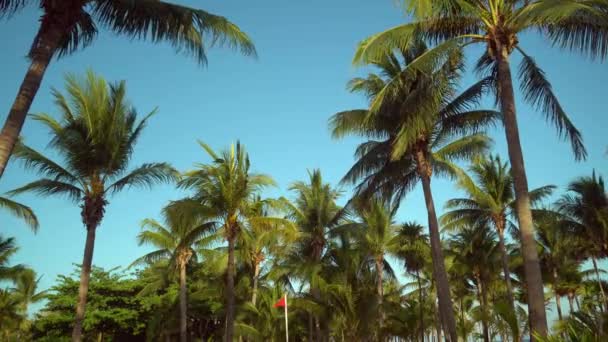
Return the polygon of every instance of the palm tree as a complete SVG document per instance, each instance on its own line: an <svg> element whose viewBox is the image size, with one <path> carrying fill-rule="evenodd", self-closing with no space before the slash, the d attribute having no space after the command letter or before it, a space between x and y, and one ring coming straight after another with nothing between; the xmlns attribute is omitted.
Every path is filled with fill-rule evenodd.
<svg viewBox="0 0 608 342"><path fill-rule="evenodd" d="M257 194L266 187L275 185L274 181L270 176L249 172L250 164L248 155L240 143L233 145L227 150L219 154L215 152L206 144L198 142L213 160L211 164L198 164L196 169L185 173L184 178L180 183L180 187L194 190L194 195L182 201L192 204L195 212L201 212L219 222L225 238L228 243L228 266L226 272L226 324L225 341L233 341L234 330L235 308L234 276L235 270L235 249L240 233L250 222L272 224L278 219L256 216L260 214L253 209L252 204Z"/></svg>
<svg viewBox="0 0 608 342"><path fill-rule="evenodd" d="M398 253L398 257L404 261L404 267L406 272L415 276L418 288L419 296L418 300L419 304L420 337L420 341L424 341L425 328L424 321L424 305L425 300L421 280L420 272L426 267L430 257L430 251L428 247L428 236L423 233L424 227L421 225L413 222L402 224L398 232L399 238L401 243L401 247Z"/></svg>
<svg viewBox="0 0 608 342"><path fill-rule="evenodd" d="M352 110L335 114L329 122L335 138L350 134L371 139L359 145L356 151L357 161L344 177L342 182L359 183L355 191L366 196L374 193L399 200L420 180L422 184L428 216L432 257L440 307L451 340L456 341L457 337L455 321L441 246L438 223L431 188L432 173L453 176L459 171L452 161L468 159L486 150L491 140L484 135L476 132L499 117L497 112L482 110L469 110L477 101L485 89L485 82L479 82L456 97L455 85L461 74L461 55L454 54L439 63L431 75L403 75L405 70L421 56L427 54L425 43L418 42L401 53L403 61L395 54L382 57L372 64L380 69L380 75L371 74L368 78L351 80L351 91L366 93L371 99L370 110ZM382 92L391 84L398 84L389 95Z"/></svg>
<svg viewBox="0 0 608 342"><path fill-rule="evenodd" d="M510 56L515 51L520 52L523 57L519 72L520 84L524 99L544 113L546 117L557 129L559 135L570 140L576 159L584 159L586 154L581 135L568 117L552 90L551 85L533 58L520 47L518 35L534 29L555 45L596 56L605 56L608 52L608 30L605 24L608 7L604 1L565 0L561 1L544 0L528 1L504 0L448 0L440 1L426 0L420 1L406 0L408 11L414 15L414 21L387 30L367 38L360 44L354 60L356 64L377 60L394 49L412 46L421 36L435 42L442 42L437 48L417 60L407 73L411 74L428 68L428 64L446 53L474 44L482 44L485 51L477 63L477 70L490 74L488 79L494 90L502 113L514 181L516 200L516 210L521 234L522 252L524 256L526 280L529 291L528 302L532 329L542 336L546 335L547 327L543 296L543 285L534 235L527 180L517 121L510 63Z"/></svg>
<svg viewBox="0 0 608 342"><path fill-rule="evenodd" d="M107 203L107 197L129 187L150 187L157 183L175 181L179 174L167 163L148 163L126 172L135 144L152 113L137 122L137 112L126 101L126 88L124 82L109 86L104 79L89 71L86 78L80 79L73 75L68 75L66 79L69 99L56 90L52 91L62 118L58 120L47 114L34 115L34 118L47 126L52 136L50 146L63 159L63 163L58 163L46 157L41 153L23 144L18 145L14 155L23 162L26 167L34 169L43 177L11 192L15 194L33 192L43 196L67 196L73 203L80 203L82 221L87 231L74 329L72 336L73 341L80 341L93 255L96 230L102 221Z"/></svg>
<svg viewBox="0 0 608 342"><path fill-rule="evenodd" d="M597 264L597 259L608 256L608 195L606 191L603 178L596 175L594 171L591 176L581 177L571 182L568 186L568 193L561 198L557 203L558 210L566 215L568 223L572 228L574 234L585 237L583 251L585 251L586 256L591 258L595 270L603 301L608 311L608 301L599 274Z"/></svg>
<svg viewBox="0 0 608 342"><path fill-rule="evenodd" d="M505 233L509 227L516 226L508 219L512 216L516 204L511 171L507 163L503 163L499 156L489 156L485 158L478 158L469 169L474 179L463 173L459 176L459 187L466 192L467 197L452 199L446 202L445 207L447 211L440 219L444 229L452 230L470 226L493 226L499 238L499 248L502 258L503 275L507 289L507 298L510 305L514 310L514 300L509 267L509 260L505 242ZM554 186L545 186L540 188L530 191L530 199L533 203L541 200L552 193Z"/></svg>
<svg viewBox="0 0 608 342"><path fill-rule="evenodd" d="M289 207L289 217L294 220L303 236L297 241L293 254L289 256L298 267L297 273L306 273L301 277L308 282L310 294L316 302L320 302L321 296L317 281L320 271L321 261L327 251L329 232L339 224L345 213L336 203L341 193L323 180L320 170L313 170L309 175L309 182L298 181L292 184L288 189L296 194L295 202L286 202ZM315 341L323 341L321 324L325 324L316 316L314 317ZM311 336L313 331L308 331Z"/></svg>
<svg viewBox="0 0 608 342"><path fill-rule="evenodd" d="M383 277L384 273L395 274L391 266L386 259L388 256L395 255L400 246L400 238L397 234L397 227L394 223L395 208L388 204L378 200L358 203L356 199L353 203L354 211L361 222L349 222L334 229L346 229L351 230L355 237L355 249L364 255L364 261L368 262L374 265L376 274L376 292L378 299L378 341L383 339L381 333L384 326L384 322L385 316L383 306L384 290L384 281Z"/></svg>
<svg viewBox="0 0 608 342"><path fill-rule="evenodd" d="M465 228L449 240L449 254L453 256L455 261L456 267L464 268L464 272L472 281L476 287L481 310L481 318L483 329L483 339L487 342L491 340L489 332L489 311L490 303L488 302L489 286L498 264L498 250L494 234L487 226L470 226Z"/></svg>
<svg viewBox="0 0 608 342"><path fill-rule="evenodd" d="M186 267L191 260L196 259L196 253L193 246L215 231L217 223L203 220L200 216L186 215L181 211L181 202L174 202L163 209L164 225L153 219L146 219L141 222L142 231L137 237L139 245L149 244L157 249L137 259L133 264L152 264L163 259L169 261L169 266L178 270L179 274L180 339L181 342L187 341L187 282Z"/></svg>
<svg viewBox="0 0 608 342"><path fill-rule="evenodd" d="M31 208L5 197L0 197L0 208L3 208L7 210L13 215L23 220L30 228L33 232L37 232L39 227L39 223L36 216Z"/></svg>
<svg viewBox="0 0 608 342"><path fill-rule="evenodd" d="M42 277L36 277L36 272L28 268L20 272L20 273L15 280L15 286L12 288L12 292L17 298L21 304L20 310L22 314L27 315L29 305L37 303L45 299L48 292L48 290L38 291L38 286Z"/></svg>
<svg viewBox="0 0 608 342"><path fill-rule="evenodd" d="M8 266L9 261L12 256L18 251L18 247L16 246L14 238L5 238L0 235L0 281L4 281L8 280L12 281L16 280L24 269L25 268L21 265Z"/></svg>
<svg viewBox="0 0 608 342"><path fill-rule="evenodd" d="M157 0L65 0L61 1L51 0L26 1L22 0L0 0L0 17L10 16L35 3L42 11L39 27L28 55L31 62L0 134L0 178L3 173L20 133L31 105L40 86L46 70L54 56L59 57L66 56L90 45L96 37L98 32L97 27L103 27L120 36L146 40L156 43L165 41L173 45L177 50L193 56L199 63L206 64L206 51L209 46L226 44L234 48L239 48L244 55L255 55L255 48L247 35L225 18L201 10Z"/></svg>

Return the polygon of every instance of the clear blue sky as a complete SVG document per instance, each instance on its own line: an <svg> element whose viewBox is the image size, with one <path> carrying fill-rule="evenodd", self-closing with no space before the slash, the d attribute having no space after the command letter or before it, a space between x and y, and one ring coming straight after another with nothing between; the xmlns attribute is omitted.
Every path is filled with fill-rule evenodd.
<svg viewBox="0 0 608 342"><path fill-rule="evenodd" d="M392 0L320 0L302 1L262 0L251 2L232 0L182 1L185 5L198 6L231 19L254 39L260 59L254 60L225 49L211 50L208 68L201 68L191 59L174 53L170 46L127 40L102 31L93 46L74 55L52 63L30 112L56 113L50 94L50 87L63 87L63 75L67 72L83 73L89 66L109 80L127 80L129 98L142 114L158 107L160 112L152 119L140 140L133 159L133 166L150 161L168 161L181 170L189 169L194 162L208 161L196 142L199 138L216 148L222 148L239 138L249 150L254 171L272 174L280 185L271 195L287 194L286 189L291 182L306 178L306 169L321 168L326 179L335 185L351 164L355 140L333 141L328 134L327 119L337 111L365 106L364 98L345 92L345 82L361 73L350 64L357 43L367 36L405 21L405 17ZM589 174L593 168L607 176L608 116L606 112L608 68L603 64L589 62L581 57L551 47L534 36L523 36L520 44L545 70L565 108L584 136L589 155L587 162L575 163L568 145L560 141L537 112L518 102L519 120L530 187L554 183L562 188L574 177ZM71 273L74 263L81 263L85 234L78 208L66 200L23 195L18 200L33 207L42 223L36 236L17 220L0 211L0 233L5 236L15 236L21 249L13 261L27 264L43 275L42 287L50 287L57 274ZM147 250L136 245L135 239L142 218L156 217L163 204L182 195L167 185L148 191L126 191L110 199L105 218L97 234L93 264L105 267L126 265ZM37 9L31 8L12 19L1 21L0 39L3 48L0 54L0 117L3 122L27 67L25 56L38 24ZM403 203L398 219L427 222L422 193L418 188ZM0 182L1 193L34 179L32 173L24 171L18 163L12 163ZM37 122L27 121L23 134L30 145L42 150L48 141L48 133ZM439 212L445 200L459 194L449 182L439 180L432 183ZM503 131L493 133L496 152L507 158ZM464 82L471 84L473 78L469 75Z"/></svg>

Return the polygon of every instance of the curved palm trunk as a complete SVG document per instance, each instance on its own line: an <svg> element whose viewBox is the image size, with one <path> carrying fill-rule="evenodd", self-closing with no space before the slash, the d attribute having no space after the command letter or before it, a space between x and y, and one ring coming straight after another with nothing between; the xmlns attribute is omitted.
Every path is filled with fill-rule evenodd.
<svg viewBox="0 0 608 342"><path fill-rule="evenodd" d="M379 332L378 333L379 341L381 341L383 337L382 336L382 331L384 320L384 313L382 305L383 305L383 270L384 266L383 262L384 258L382 256L378 256L375 261L376 265L377 279L377 284L378 306L379 312L378 321L379 325L378 328Z"/></svg>
<svg viewBox="0 0 608 342"><path fill-rule="evenodd" d="M543 285L540 266L534 234L527 179L520 140L516 115L515 103L508 52L505 48L499 48L496 58L498 65L498 83L501 108L505 128L509 157L512 169L516 199L516 210L520 231L522 244L521 248L524 261L525 278L527 285L528 307L531 331L537 333L544 338L547 334L547 323L544 302Z"/></svg>
<svg viewBox="0 0 608 342"><path fill-rule="evenodd" d="M41 84L46 70L51 60L61 38L62 32L56 29L50 29L43 23L40 27L37 35L39 43L32 49L30 65L26 73L0 134L0 178L2 176L14 147L17 141L32 103Z"/></svg>
<svg viewBox="0 0 608 342"><path fill-rule="evenodd" d="M506 248L504 236L504 229L499 229L498 233L499 239L499 248L501 255L503 271L505 282L507 289L507 299L512 310L514 309L514 298L509 266L509 257Z"/></svg>
<svg viewBox="0 0 608 342"><path fill-rule="evenodd" d="M419 274L419 270L417 268L416 270L416 276L418 284L419 296L420 316L421 332L420 330L421 341L424 342L424 334L425 330L424 321L424 306L423 308L424 299L422 289L421 279Z"/></svg>
<svg viewBox="0 0 608 342"><path fill-rule="evenodd" d="M571 315L574 311L574 295L572 293L568 293L567 297L569 306L569 315Z"/></svg>
<svg viewBox="0 0 608 342"><path fill-rule="evenodd" d="M422 183L427 211L430 237L433 266L433 275L436 282L437 292L439 304L439 309L444 320L444 324L447 328L446 337L452 342L457 342L457 334L452 301L450 295L449 284L445 267L443 253L442 253L438 222L431 190L431 170L425 155L422 151L417 151L416 156L418 171Z"/></svg>
<svg viewBox="0 0 608 342"><path fill-rule="evenodd" d="M256 305L258 288L260 270L260 266L258 262L255 262L254 271L253 283L252 296L252 300L251 300L254 307Z"/></svg>
<svg viewBox="0 0 608 342"><path fill-rule="evenodd" d="M80 342L82 339L82 326L84 318L91 271L96 231L96 226L91 226L87 228L87 233L83 259L81 268L80 281L78 296L78 301L76 309L76 313L75 324L72 333L72 342Z"/></svg>
<svg viewBox="0 0 608 342"><path fill-rule="evenodd" d="M234 285L235 257L235 238L232 233L229 234L231 235L228 239L228 262L226 280L226 300L227 304L226 311L226 321L225 342L233 342L234 328L234 314L235 310Z"/></svg>
<svg viewBox="0 0 608 342"><path fill-rule="evenodd" d="M180 290L179 294L180 306L180 342L187 342L187 301L186 297L187 293L186 284L186 263L180 263Z"/></svg>

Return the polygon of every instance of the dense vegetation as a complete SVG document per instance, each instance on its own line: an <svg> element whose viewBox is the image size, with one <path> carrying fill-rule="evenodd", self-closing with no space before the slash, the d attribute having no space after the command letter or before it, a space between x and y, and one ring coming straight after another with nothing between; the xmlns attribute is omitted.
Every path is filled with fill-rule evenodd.
<svg viewBox="0 0 608 342"><path fill-rule="evenodd" d="M8 197L29 192L51 199L64 196L80 207L86 238L83 261L72 275L60 275L52 289L41 291L35 271L10 262L17 249L14 238L0 237L0 281L8 285L0 290L0 337L7 341L139 341L180 340L271 341L284 339L283 311L273 306L283 295L288 297L290 338L295 341L450 341L485 340L520 341L529 336L539 340L598 341L608 340L608 284L602 278L601 260L608 258L608 194L600 174L574 175L566 190L549 184L529 191L517 122L510 57L514 51L523 55L518 76L522 95L555 127L557 134L571 143L575 160L587 157L581 134L561 106L544 72L519 44L517 34L533 28L555 45L602 59L608 52L608 2L568 0L405 1L413 21L366 38L359 46L353 62L368 67L371 74L349 81L348 88L368 99L368 107L337 112L329 120L329 131L337 140L350 135L362 140L355 150L355 162L338 185L325 183L320 170L310 170L308 179L293 182L284 198L266 198L264 190L277 185L269 174L252 173L250 156L240 142L219 151L199 141L208 158L197 161L193 169L181 172L165 162L150 162L133 167L130 162L138 139L154 112L141 117L128 99L125 81L110 84L90 70L85 76L67 75L65 91L53 89L56 114L38 114L31 117L49 129L52 159L18 139L21 127L52 57L69 54L89 44L96 35L96 22L116 33L158 42L164 40L206 62L206 38L238 47L246 54L256 53L248 37L226 19L198 10L157 1L97 0L39 1L43 14L30 54L31 64L0 136L0 177L10 156L40 177L0 198L0 207L23 219L35 231L40 225L32 209ZM175 185L185 196L158 209L162 220L143 218L137 243L154 249L136 260L125 260L126 269L105 270L93 266L95 236L113 194L133 188L150 189L161 182ZM395 215L406 196L418 183L422 186L428 222L398 222ZM470 44L484 44L485 51L474 66L480 79L464 90L459 83L467 69L463 52ZM432 180L436 177L448 178L462 190L462 196L440 204L434 202ZM487 130L498 125L504 125L509 159L494 154ZM0 0L0 15L13 15L31 2L16 0ZM30 316L28 306L44 300L43 308ZM492 99L498 109L480 107L484 98ZM546 311L555 306L557 320L548 322ZM344 197L343 186L353 186L352 196Z"/></svg>

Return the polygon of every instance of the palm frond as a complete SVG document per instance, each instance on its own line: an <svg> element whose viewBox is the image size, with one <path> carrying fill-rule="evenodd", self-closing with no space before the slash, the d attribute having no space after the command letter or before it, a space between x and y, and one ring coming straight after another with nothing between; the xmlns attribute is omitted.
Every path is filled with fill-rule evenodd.
<svg viewBox="0 0 608 342"><path fill-rule="evenodd" d="M72 202L77 202L81 200L84 193L81 189L71 184L49 179L40 179L42 180L35 181L13 190L8 193L11 195L15 195L31 191L39 194L43 196L60 195L66 195Z"/></svg>
<svg viewBox="0 0 608 342"><path fill-rule="evenodd" d="M519 76L521 84L521 89L524 95L524 99L532 105L544 113L546 118L554 125L560 136L570 141L576 160L584 160L587 154L580 131L573 124L560 104L557 97L553 92L551 85L545 77L544 73L537 65L533 58L532 58L519 49L523 56L522 61L520 65Z"/></svg>
<svg viewBox="0 0 608 342"><path fill-rule="evenodd" d="M39 227L39 223L37 218L32 209L29 207L14 201L5 197L0 197L0 207L12 212L10 213L19 218L24 220L27 225L32 229L36 233Z"/></svg>
<svg viewBox="0 0 608 342"><path fill-rule="evenodd" d="M234 24L225 18L197 9L156 0L95 0L93 6L93 14L101 24L118 34L138 39L150 40L154 42L167 41L178 51L193 55L199 63L205 64L207 60L206 47L217 45L226 45L231 48L238 49L245 55L256 55L255 48L249 37Z"/></svg>
<svg viewBox="0 0 608 342"><path fill-rule="evenodd" d="M57 181L61 181L73 184L78 184L79 182L77 178L64 168L43 155L39 152L27 146L21 142L18 142L13 152L13 157L23 161L25 168L35 169L37 173L52 178ZM42 119L42 116L38 116L39 119Z"/></svg>
<svg viewBox="0 0 608 342"><path fill-rule="evenodd" d="M123 177L112 184L107 188L106 192L111 193L115 193L120 191L126 187L137 187L150 188L154 185L160 183L168 183L177 182L179 179L179 172L167 163L147 163L133 170L128 174Z"/></svg>

